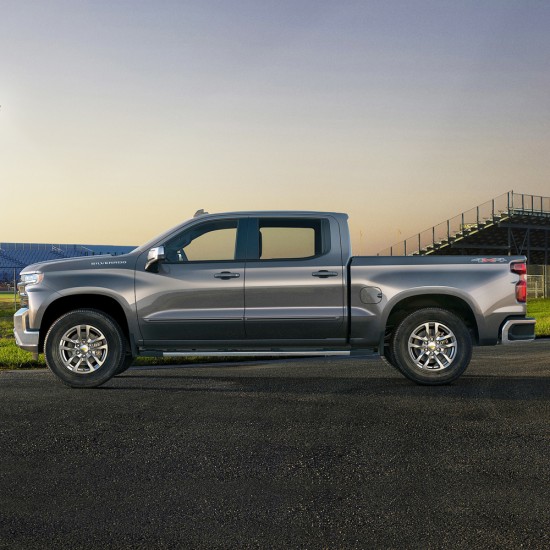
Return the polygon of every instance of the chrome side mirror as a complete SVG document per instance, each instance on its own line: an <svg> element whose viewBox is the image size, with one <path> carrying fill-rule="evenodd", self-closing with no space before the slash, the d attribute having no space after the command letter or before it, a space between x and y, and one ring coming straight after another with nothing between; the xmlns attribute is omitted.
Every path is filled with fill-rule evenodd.
<svg viewBox="0 0 550 550"><path fill-rule="evenodd" d="M158 246L160 247L155 247L150 249L148 253L147 260L145 267L145 271L157 271L158 269L157 263L165 258L165 251L163 246Z"/></svg>

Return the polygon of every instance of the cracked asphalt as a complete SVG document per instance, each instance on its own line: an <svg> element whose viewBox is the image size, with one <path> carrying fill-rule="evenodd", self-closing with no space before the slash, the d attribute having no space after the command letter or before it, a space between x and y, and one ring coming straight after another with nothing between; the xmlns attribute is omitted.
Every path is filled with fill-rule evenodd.
<svg viewBox="0 0 550 550"><path fill-rule="evenodd" d="M529 344L475 349L473 361L461 379L445 387L420 387L410 382L376 358L304 359L157 368L133 368L97 390L72 390L61 385L48 371L0 371L0 548L17 548L546 548L550 547L550 340L542 340Z"/></svg>

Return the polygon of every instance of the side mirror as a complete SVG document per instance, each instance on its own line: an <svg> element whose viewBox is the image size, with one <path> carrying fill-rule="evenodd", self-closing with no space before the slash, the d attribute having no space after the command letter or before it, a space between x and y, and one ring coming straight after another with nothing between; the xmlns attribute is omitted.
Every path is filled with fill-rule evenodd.
<svg viewBox="0 0 550 550"><path fill-rule="evenodd" d="M158 246L160 247L155 247L150 249L148 253L147 260L145 267L145 271L152 271L156 272L158 269L157 263L165 258L165 252L163 246Z"/></svg>

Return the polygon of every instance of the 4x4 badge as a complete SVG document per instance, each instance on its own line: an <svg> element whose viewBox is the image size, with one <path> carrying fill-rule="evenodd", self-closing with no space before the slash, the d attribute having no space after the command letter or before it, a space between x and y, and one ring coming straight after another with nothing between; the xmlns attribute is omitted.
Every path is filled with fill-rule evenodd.
<svg viewBox="0 0 550 550"><path fill-rule="evenodd" d="M508 261L504 258L500 257L501 258L476 258L471 260L471 262L482 263L505 263Z"/></svg>

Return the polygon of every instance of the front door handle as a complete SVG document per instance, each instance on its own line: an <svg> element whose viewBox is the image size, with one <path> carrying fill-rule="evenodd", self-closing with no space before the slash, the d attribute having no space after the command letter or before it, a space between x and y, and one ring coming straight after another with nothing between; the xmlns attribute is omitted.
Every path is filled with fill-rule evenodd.
<svg viewBox="0 0 550 550"><path fill-rule="evenodd" d="M338 272L325 270L319 270L321 271L314 272L313 271L312 276L316 277L321 278L335 277L338 276Z"/></svg>
<svg viewBox="0 0 550 550"><path fill-rule="evenodd" d="M214 277L219 279L226 280L230 279L239 278L240 277L240 273L236 273L227 271L225 271L218 273L214 274Z"/></svg>

